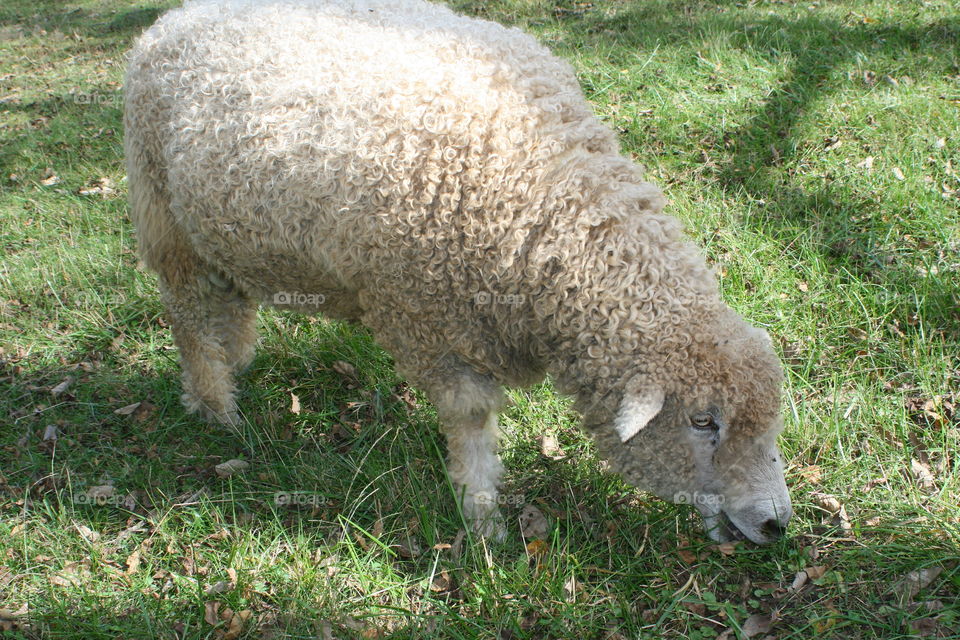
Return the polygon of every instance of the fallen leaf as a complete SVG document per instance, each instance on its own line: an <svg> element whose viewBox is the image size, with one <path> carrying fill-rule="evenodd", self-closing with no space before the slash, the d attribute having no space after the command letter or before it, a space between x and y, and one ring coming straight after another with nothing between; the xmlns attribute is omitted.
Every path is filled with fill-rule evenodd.
<svg viewBox="0 0 960 640"><path fill-rule="evenodd" d="M45 177L40 180L40 183L45 186L52 186L60 183L62 180L49 169L48 168Z"/></svg>
<svg viewBox="0 0 960 640"><path fill-rule="evenodd" d="M141 561L141 551L139 547L126 558L125 563L127 567L125 572L128 576L134 574L139 568Z"/></svg>
<svg viewBox="0 0 960 640"><path fill-rule="evenodd" d="M698 556L694 553L688 549L679 549L678 554L681 559L684 563L689 565L694 564L699 560Z"/></svg>
<svg viewBox="0 0 960 640"><path fill-rule="evenodd" d="M762 634L769 632L773 625L774 621L772 616L761 614L753 614L743 624L741 628L743 634L746 638L750 638Z"/></svg>
<svg viewBox="0 0 960 640"><path fill-rule="evenodd" d="M234 612L228 608L224 608L220 614L221 618L227 623L227 628L224 633L221 640L234 640L239 637L248 621L252 618L253 614L251 610L243 610L239 612Z"/></svg>
<svg viewBox="0 0 960 640"><path fill-rule="evenodd" d="M795 575L794 579L790 587L789 586L789 591L797 591L807 584L809 577L806 571L798 571Z"/></svg>
<svg viewBox="0 0 960 640"><path fill-rule="evenodd" d="M839 500L836 497L824 494L814 494L813 496L815 504L825 510L832 514L838 514L843 507Z"/></svg>
<svg viewBox="0 0 960 640"><path fill-rule="evenodd" d="M910 603L919 592L929 586L940 574L943 570L943 567L935 566L912 571L908 573L893 587L892 592L896 597L899 605L904 606Z"/></svg>
<svg viewBox="0 0 960 640"><path fill-rule="evenodd" d="M42 441L47 442L51 441L55 442L58 438L58 433L57 426L52 424L46 426L42 437Z"/></svg>
<svg viewBox="0 0 960 640"><path fill-rule="evenodd" d="M460 594L455 578L449 574L446 570L442 570L439 574L434 575L430 588L432 592L449 596L458 599Z"/></svg>
<svg viewBox="0 0 960 640"><path fill-rule="evenodd" d="M571 574L568 580L564 583L563 588L565 599L567 603L575 603L576 601L578 592L581 588L574 575Z"/></svg>
<svg viewBox="0 0 960 640"><path fill-rule="evenodd" d="M716 545L714 547L718 551L725 556L731 556L735 554L737 545L737 542L730 541L728 542L723 542Z"/></svg>
<svg viewBox="0 0 960 640"><path fill-rule="evenodd" d="M819 484L822 479L822 468L818 465L809 465L800 469L798 473L802 479L813 484Z"/></svg>
<svg viewBox="0 0 960 640"><path fill-rule="evenodd" d="M136 402L114 410L114 413L118 415L130 415L134 413L140 406L142 402Z"/></svg>
<svg viewBox="0 0 960 640"><path fill-rule="evenodd" d="M561 449L555 436L550 434L545 434L540 437L540 449L542 454L546 457L553 460L560 460L566 457L564 453Z"/></svg>
<svg viewBox="0 0 960 640"><path fill-rule="evenodd" d="M299 399L297 395L291 392L290 395L291 399L290 412L298 416L301 412L301 407Z"/></svg>
<svg viewBox="0 0 960 640"><path fill-rule="evenodd" d="M79 188L77 192L81 195L101 195L103 198L116 192L112 185L112 181L108 178L102 177L90 181L87 186Z"/></svg>
<svg viewBox="0 0 960 640"><path fill-rule="evenodd" d="M222 478L226 478L238 473L242 472L250 466L248 462L238 459L233 459L215 466L215 472L218 477Z"/></svg>
<svg viewBox="0 0 960 640"><path fill-rule="evenodd" d="M893 167L891 170L892 173L897 180L904 180L905 176L902 170L898 167Z"/></svg>
<svg viewBox="0 0 960 640"><path fill-rule="evenodd" d="M83 539L91 543L97 542L101 537L100 533L95 531L84 525L79 523L74 523L74 526Z"/></svg>
<svg viewBox="0 0 960 640"><path fill-rule="evenodd" d="M814 566L812 567L807 567L804 571L810 580L815 580L821 578L825 574L827 570L827 566Z"/></svg>
<svg viewBox="0 0 960 640"><path fill-rule="evenodd" d="M541 539L538 539L528 542L525 548L527 555L533 558L538 558L545 555L549 550L549 544L545 541Z"/></svg>
<svg viewBox="0 0 960 640"><path fill-rule="evenodd" d="M857 164L857 168L867 169L868 170L872 168L874 163L874 156L868 156Z"/></svg>
<svg viewBox="0 0 960 640"><path fill-rule="evenodd" d="M941 624L937 617L927 617L914 620L910 622L910 629L919 637L933 637L937 638L956 637L948 631L948 628Z"/></svg>
<svg viewBox="0 0 960 640"><path fill-rule="evenodd" d="M347 362L338 360L332 364L332 369L336 372L355 381L358 380L356 368L351 364Z"/></svg>
<svg viewBox="0 0 960 640"><path fill-rule="evenodd" d="M911 470L920 487L923 489L928 490L935 488L935 482L934 477L928 465L920 461L915 458L911 458Z"/></svg>
<svg viewBox="0 0 960 640"><path fill-rule="evenodd" d="M50 393L54 398L66 392L72 384L74 380L72 377L67 377L57 385L50 389Z"/></svg>
<svg viewBox="0 0 960 640"><path fill-rule="evenodd" d="M521 533L525 539L535 539L544 537L549 529L549 525L545 516L537 507L528 504L524 506L518 518Z"/></svg>
<svg viewBox="0 0 960 640"><path fill-rule="evenodd" d="M220 605L220 603L215 601L205 602L204 609L204 621L208 623L209 625L214 626L218 625L220 621L218 613Z"/></svg>
<svg viewBox="0 0 960 640"><path fill-rule="evenodd" d="M87 579L91 577L89 566L89 561L83 562L69 562L64 566L62 570L55 575L50 577L49 580L54 585L66 587L78 587Z"/></svg>
<svg viewBox="0 0 960 640"><path fill-rule="evenodd" d="M327 577L332 577L339 572L339 568L337 564L339 561L339 556L336 554L323 556L322 549L318 549L315 555L315 561L316 567L326 569Z"/></svg>

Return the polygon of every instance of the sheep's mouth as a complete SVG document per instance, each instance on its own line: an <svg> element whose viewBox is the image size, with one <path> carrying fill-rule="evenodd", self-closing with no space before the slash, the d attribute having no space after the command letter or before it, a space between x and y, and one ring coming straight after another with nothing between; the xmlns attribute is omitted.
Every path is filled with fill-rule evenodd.
<svg viewBox="0 0 960 640"><path fill-rule="evenodd" d="M736 541L749 540L748 536L741 531L733 522L725 511L721 511L718 526L720 529L721 537L729 541Z"/></svg>

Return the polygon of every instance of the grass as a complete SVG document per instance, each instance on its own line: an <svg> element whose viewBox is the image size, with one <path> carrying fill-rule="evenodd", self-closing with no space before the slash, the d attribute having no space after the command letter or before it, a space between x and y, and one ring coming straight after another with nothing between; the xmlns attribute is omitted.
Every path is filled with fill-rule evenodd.
<svg viewBox="0 0 960 640"><path fill-rule="evenodd" d="M776 615L768 635L778 639L960 637L960 304L960 23L949 0L725 1L452 1L459 10L529 30L574 65L598 114L619 132L623 145L667 191L672 208L717 267L727 301L774 336L787 370L785 454L796 513L788 538L771 547L716 548L705 541L689 508L665 504L631 489L606 471L576 427L577 418L549 385L512 393L513 405L504 416L505 512L512 521L510 538L500 546L461 536L462 523L443 473L443 445L431 406L393 374L391 361L361 328L266 310L261 315L262 337L256 362L241 384L246 423L235 431L212 428L185 414L179 404L178 368L152 276L137 267L126 209L119 100L124 50L171 2L7 0L0 14L0 360L0 636L19 638L742 638L752 634L759 615ZM524 503L538 506L551 525L543 541L526 547L515 519ZM543 432L555 436L565 457L545 456L535 438ZM244 472L221 479L214 466L237 458L250 463ZM904 582L921 569L933 577L915 594ZM807 585L791 590L798 572L810 569Z"/></svg>

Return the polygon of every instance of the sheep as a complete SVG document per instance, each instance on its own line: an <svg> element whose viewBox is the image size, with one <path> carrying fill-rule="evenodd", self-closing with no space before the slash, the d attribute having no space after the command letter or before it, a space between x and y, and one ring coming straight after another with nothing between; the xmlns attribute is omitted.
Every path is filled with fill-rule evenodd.
<svg viewBox="0 0 960 640"><path fill-rule="evenodd" d="M776 439L780 429L781 367L765 331L753 327L721 301L715 276L676 219L663 213L665 197L620 150L615 135L593 115L571 67L527 34L420 0L196 0L167 13L141 36L130 55L125 81L124 125L130 208L143 264L153 270L181 357L184 407L226 425L238 421L234 379L254 358L257 306L264 303L363 324L394 359L398 373L428 394L448 442L448 475L458 491L464 515L483 536L504 536L496 489L502 469L497 453L497 420L506 387L527 387L550 376L558 390L571 396L598 451L629 482L668 500L695 504L712 539L770 542L782 536L792 513Z"/></svg>

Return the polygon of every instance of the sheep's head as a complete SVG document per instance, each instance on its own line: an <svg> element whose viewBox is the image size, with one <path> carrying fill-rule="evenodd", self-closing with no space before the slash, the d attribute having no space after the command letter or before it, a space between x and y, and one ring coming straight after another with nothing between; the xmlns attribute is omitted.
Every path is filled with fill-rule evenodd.
<svg viewBox="0 0 960 640"><path fill-rule="evenodd" d="M612 425L606 426L604 453L627 481L672 502L693 504L703 516L707 533L717 541L745 538L762 545L783 536L792 511L776 439L783 425L779 412L780 370L765 333L751 328L746 337L714 345L713 363L722 358L723 367L705 366L708 373L721 384L705 384L702 378L667 391L656 385L628 385Z"/></svg>

